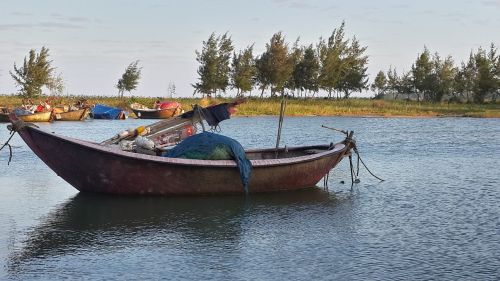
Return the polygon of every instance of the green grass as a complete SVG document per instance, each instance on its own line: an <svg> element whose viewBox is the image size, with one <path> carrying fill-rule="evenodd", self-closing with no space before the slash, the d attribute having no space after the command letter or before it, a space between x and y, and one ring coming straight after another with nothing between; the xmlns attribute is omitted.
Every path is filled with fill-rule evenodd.
<svg viewBox="0 0 500 281"><path fill-rule="evenodd" d="M427 103L423 102L361 99L333 100L317 98L319 99L291 99L287 100L286 115L291 116L374 116L397 117L422 117L445 116L484 117L491 117L500 118L500 103L480 104L436 103ZM76 99L86 98L90 104L100 103L125 109L129 109L130 104L136 102L148 106L152 106L156 98L150 97L127 97L123 99L112 97L89 96L89 97L66 96L53 98L52 105L75 103ZM249 98L246 103L239 105L237 115L249 116L264 115L279 115L281 99L275 98L262 99L256 98ZM179 98L174 100L180 102L185 110L190 110L194 104L206 105L232 101L235 99L215 98L208 100L203 100L199 98ZM11 95L0 95L0 106L13 107L21 105L22 97ZM37 99L41 101L45 99Z"/></svg>

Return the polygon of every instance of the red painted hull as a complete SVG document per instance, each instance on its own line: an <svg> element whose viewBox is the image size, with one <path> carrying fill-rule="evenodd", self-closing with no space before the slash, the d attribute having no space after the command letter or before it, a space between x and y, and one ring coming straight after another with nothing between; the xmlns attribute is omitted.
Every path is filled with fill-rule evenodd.
<svg viewBox="0 0 500 281"><path fill-rule="evenodd" d="M160 157L127 152L93 143L61 136L31 127L26 127L18 133L36 155L61 177L77 189L84 192L119 194L189 195L212 194L240 194L244 192L236 163L231 160L195 160ZM253 167L249 188L250 193L301 189L314 186L346 155L350 152L350 148L339 142L330 150L327 145L296 148L287 148L287 158L274 159L275 149L246 151ZM319 151L321 152L307 155L301 153L306 149ZM286 154L282 149L279 154Z"/></svg>

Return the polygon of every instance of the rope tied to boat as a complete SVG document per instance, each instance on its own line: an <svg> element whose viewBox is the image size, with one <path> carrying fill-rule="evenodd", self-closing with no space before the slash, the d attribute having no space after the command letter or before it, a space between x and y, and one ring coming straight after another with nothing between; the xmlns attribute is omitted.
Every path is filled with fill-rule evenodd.
<svg viewBox="0 0 500 281"><path fill-rule="evenodd" d="M346 137L343 143L356 154L357 157L356 172L352 161L352 154L349 155L349 160L351 179L352 185L360 182L359 176L359 172L360 162L365 168L369 173L371 175L381 181L385 180L375 175L367 166L362 159L359 152L355 139L352 137L354 132L350 131L342 130L322 125L322 127L344 134Z"/></svg>
<svg viewBox="0 0 500 281"><path fill-rule="evenodd" d="M5 147L9 147L9 156L8 165L9 165L12 159L13 154L12 153L12 147L9 142L13 137L15 133L20 131L29 126L38 128L39 127L32 123L25 122L22 120L17 120L12 122L12 124L8 125L7 128L10 132L10 135L7 141L0 147L0 151Z"/></svg>

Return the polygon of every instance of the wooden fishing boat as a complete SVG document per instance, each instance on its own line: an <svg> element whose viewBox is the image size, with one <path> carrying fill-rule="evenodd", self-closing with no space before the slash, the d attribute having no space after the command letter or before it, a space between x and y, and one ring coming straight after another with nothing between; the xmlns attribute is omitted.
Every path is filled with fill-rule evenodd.
<svg viewBox="0 0 500 281"><path fill-rule="evenodd" d="M139 104L133 104L130 106L132 110L137 117L141 119L165 119L173 117L183 113L182 107L180 103L176 102L164 102L156 101L154 107L155 108L150 108L143 106Z"/></svg>
<svg viewBox="0 0 500 281"><path fill-rule="evenodd" d="M53 118L57 121L80 121L85 119L89 116L90 112L90 108L83 108L81 109L64 112L55 113L55 118Z"/></svg>
<svg viewBox="0 0 500 281"><path fill-rule="evenodd" d="M236 163L231 160L197 160L162 157L123 151L118 148L108 147L94 143L61 136L32 127L26 127L18 133L36 155L61 177L80 191L119 194L193 195L198 194L234 194L244 193ZM349 143L338 143L332 146L328 145L309 146L290 148L251 150L247 151L253 170L249 185L249 192L266 192L284 190L295 190L314 186L350 152Z"/></svg>
<svg viewBox="0 0 500 281"><path fill-rule="evenodd" d="M144 119L164 119L173 117L178 115L182 113L182 109L177 107L173 108L155 109L136 109L132 108L132 110L137 117L137 118Z"/></svg>
<svg viewBox="0 0 500 281"><path fill-rule="evenodd" d="M53 115L52 111L46 111L44 112L36 112L32 114L24 115L19 115L18 117L25 122L51 122L53 119Z"/></svg>
<svg viewBox="0 0 500 281"><path fill-rule="evenodd" d="M115 194L187 195L216 194L240 194L244 192L239 172L234 160L199 160L163 157L124 151L116 146L104 145L63 136L19 123L15 115L10 117L21 137L36 155L63 179L80 191ZM350 155L353 145L351 133L345 140L336 144L330 144L289 148L279 148L248 150L246 154L252 165L252 174L248 188L250 193L304 189L315 185L346 156Z"/></svg>

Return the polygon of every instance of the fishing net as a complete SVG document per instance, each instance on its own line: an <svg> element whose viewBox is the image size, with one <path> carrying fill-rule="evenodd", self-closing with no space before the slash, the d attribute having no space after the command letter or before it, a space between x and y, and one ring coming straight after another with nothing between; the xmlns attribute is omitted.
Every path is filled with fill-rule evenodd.
<svg viewBox="0 0 500 281"><path fill-rule="evenodd" d="M248 184L251 174L252 167L250 162L247 158L244 150L240 143L233 139L225 136L209 132L205 132L194 135L187 138L172 149L164 153L162 156L176 158L196 159L207 160L227 160L234 159L239 169L240 176L245 192L248 192Z"/></svg>

